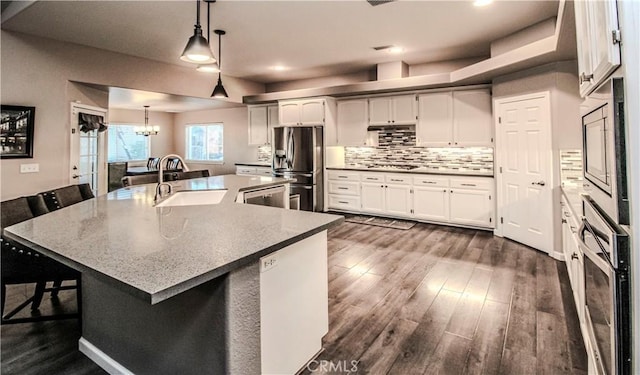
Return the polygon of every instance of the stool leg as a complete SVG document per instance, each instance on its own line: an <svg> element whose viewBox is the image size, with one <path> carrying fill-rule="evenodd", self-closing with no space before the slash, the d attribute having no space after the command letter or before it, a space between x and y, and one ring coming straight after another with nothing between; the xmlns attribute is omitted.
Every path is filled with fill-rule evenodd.
<svg viewBox="0 0 640 375"><path fill-rule="evenodd" d="M62 283L62 281L60 280L55 280L53 283L53 289L50 294L52 298L54 298L58 296L58 292L59 292L58 288L60 288Z"/></svg>
<svg viewBox="0 0 640 375"><path fill-rule="evenodd" d="M2 283L1 290L1 305L0 316L4 316L4 309L6 297L6 285L3 281Z"/></svg>
<svg viewBox="0 0 640 375"><path fill-rule="evenodd" d="M36 286L32 303L31 310L38 310L44 294L44 290L46 286L46 282L42 281L36 283Z"/></svg>

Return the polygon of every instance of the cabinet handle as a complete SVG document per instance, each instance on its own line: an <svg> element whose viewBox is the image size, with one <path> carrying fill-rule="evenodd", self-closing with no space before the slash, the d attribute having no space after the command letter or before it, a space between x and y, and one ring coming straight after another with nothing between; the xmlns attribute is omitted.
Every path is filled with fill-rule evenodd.
<svg viewBox="0 0 640 375"><path fill-rule="evenodd" d="M344 187L338 187L339 190L350 190L348 188Z"/></svg>
<svg viewBox="0 0 640 375"><path fill-rule="evenodd" d="M579 79L579 84L581 85L586 82L590 82L593 78L594 77L593 74L587 74L583 72L580 76Z"/></svg>
<svg viewBox="0 0 640 375"><path fill-rule="evenodd" d="M369 177L365 178L368 180L372 180L376 181L379 179L376 178Z"/></svg>
<svg viewBox="0 0 640 375"><path fill-rule="evenodd" d="M336 177L340 178L344 178L342 179L348 178L348 176L344 176L340 175Z"/></svg>
<svg viewBox="0 0 640 375"><path fill-rule="evenodd" d="M446 189L442 189L444 190L442 191L446 193L447 190Z"/></svg>
<svg viewBox="0 0 640 375"><path fill-rule="evenodd" d="M436 182L432 181L424 181L421 183L426 184L436 184Z"/></svg>
<svg viewBox="0 0 640 375"><path fill-rule="evenodd" d="M448 142L448 145L451 145L451 142Z"/></svg>
<svg viewBox="0 0 640 375"><path fill-rule="evenodd" d="M567 220L563 218L562 220L561 218L561 222L564 224L567 223Z"/></svg>
<svg viewBox="0 0 640 375"><path fill-rule="evenodd" d="M338 201L338 203L344 204L348 204L348 202L344 201Z"/></svg>
<svg viewBox="0 0 640 375"><path fill-rule="evenodd" d="M393 182L403 182L403 180L395 179L389 179Z"/></svg>
<svg viewBox="0 0 640 375"><path fill-rule="evenodd" d="M574 252L571 256L571 259L575 259L576 261L578 259L578 255Z"/></svg>
<svg viewBox="0 0 640 375"><path fill-rule="evenodd" d="M463 183L460 185L465 186L471 186L475 187L477 185L475 184Z"/></svg>
<svg viewBox="0 0 640 375"><path fill-rule="evenodd" d="M453 193L453 190L450 190L450 193Z"/></svg>
<svg viewBox="0 0 640 375"><path fill-rule="evenodd" d="M570 226L571 232L575 234L576 232L576 227L574 226Z"/></svg>

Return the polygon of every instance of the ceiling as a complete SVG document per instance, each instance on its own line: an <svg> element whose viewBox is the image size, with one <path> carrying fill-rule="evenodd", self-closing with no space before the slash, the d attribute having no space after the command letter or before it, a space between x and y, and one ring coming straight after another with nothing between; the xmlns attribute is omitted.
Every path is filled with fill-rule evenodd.
<svg viewBox="0 0 640 375"><path fill-rule="evenodd" d="M219 0L211 5L211 29L223 29L228 32L222 39L222 69L224 74L263 83L269 83L329 76L373 69L377 63L402 60L410 65L423 63L489 55L489 42L556 15L558 10L558 1L497 0L486 7L475 7L470 0L448 1L398 1L372 6L365 0L337 1L285 1L269 0L255 1ZM194 66L178 59L193 30L197 3L193 0L173 1L107 1L37 1L13 17L3 21L2 28L184 66ZM372 47L398 44L405 50L396 56ZM206 3L201 2L201 21L206 34ZM218 42L212 32L211 47L217 56ZM272 70L276 64L287 68L282 71Z"/></svg>

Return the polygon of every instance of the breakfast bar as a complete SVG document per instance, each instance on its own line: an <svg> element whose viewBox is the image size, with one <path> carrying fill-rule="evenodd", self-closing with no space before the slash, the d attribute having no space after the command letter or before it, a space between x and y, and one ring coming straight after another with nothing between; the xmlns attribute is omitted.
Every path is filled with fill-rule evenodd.
<svg viewBox="0 0 640 375"><path fill-rule="evenodd" d="M228 175L171 182L173 193L216 192L221 198L218 203L188 201L174 205L163 205L154 201L156 183L125 188L4 229L6 236L82 272L82 334L80 350L110 373L261 373L273 371L264 366L283 361L271 359L266 347L270 328L271 316L279 316L278 307L268 303L278 301L277 289L291 288L293 293L304 293L295 285L286 285L289 270L319 275L320 286L315 285L309 296L325 296L308 302L322 312L317 320L307 322L317 339L318 345L327 328L326 291L326 230L342 220L340 216L245 204L235 201L241 192L289 184L287 179ZM309 361L315 353L304 354Z"/></svg>

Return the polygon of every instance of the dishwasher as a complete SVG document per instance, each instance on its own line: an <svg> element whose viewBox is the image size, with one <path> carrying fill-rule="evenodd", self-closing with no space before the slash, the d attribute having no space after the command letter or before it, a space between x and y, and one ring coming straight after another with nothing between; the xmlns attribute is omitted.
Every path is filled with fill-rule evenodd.
<svg viewBox="0 0 640 375"><path fill-rule="evenodd" d="M270 187L262 189L248 191L243 193L243 202L246 204L251 204L269 206L289 209L289 199L286 195L286 190L285 186L281 185L280 186Z"/></svg>

